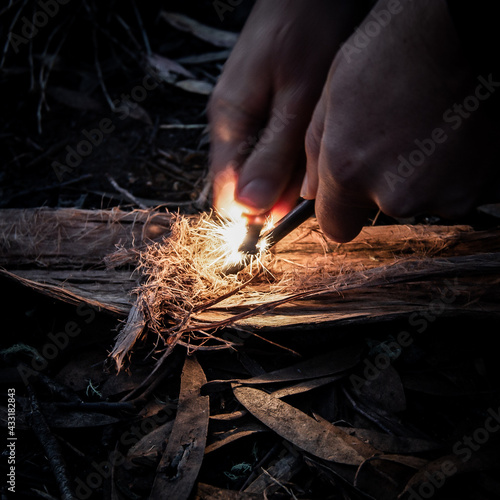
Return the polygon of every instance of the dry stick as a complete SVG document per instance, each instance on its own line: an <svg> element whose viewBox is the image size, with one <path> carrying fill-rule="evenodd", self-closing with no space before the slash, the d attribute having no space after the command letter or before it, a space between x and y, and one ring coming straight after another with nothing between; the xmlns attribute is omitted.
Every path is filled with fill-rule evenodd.
<svg viewBox="0 0 500 500"><path fill-rule="evenodd" d="M37 193L40 193L67 186L92 178L94 176L91 174L85 174L83 175L63 182L51 184L49 185L31 188L21 191L19 191L12 195L8 197L3 197L0 203L0 207L7 205L13 199L19 198L23 196L30 195Z"/></svg>
<svg viewBox="0 0 500 500"><path fill-rule="evenodd" d="M132 0L132 3L136 20L137 20L145 46L147 55L151 56L152 52L149 40L143 24L142 18L136 4L135 0Z"/></svg>
<svg viewBox="0 0 500 500"><path fill-rule="evenodd" d="M33 37L31 37L29 41L28 56L29 65L30 71L30 92L34 92L35 90L36 82L34 65L33 48Z"/></svg>
<svg viewBox="0 0 500 500"><path fill-rule="evenodd" d="M59 488L62 500L72 500L76 498L71 488L66 466L59 443L52 433L42 412L38 401L30 385L27 385L28 391L30 396L31 414L31 425L38 439L44 450Z"/></svg>
<svg viewBox="0 0 500 500"><path fill-rule="evenodd" d="M128 191L120 186L119 185L115 180L114 178L109 175L107 175L107 177L109 181L116 190L120 193L129 201L140 207L142 209L146 210L148 206L146 206L133 195Z"/></svg>
<svg viewBox="0 0 500 500"><path fill-rule="evenodd" d="M48 80L56 60L57 56L63 45L69 33L68 29L62 37L54 52L49 59L49 64L42 64L39 75L40 93L40 97L37 108L37 125L39 133L42 134L42 127L41 123L42 119L42 108L46 101L45 93ZM43 54L41 56L41 60L43 61L47 60L49 46L54 36L59 30L61 25L58 25L50 34L47 40Z"/></svg>
<svg viewBox="0 0 500 500"><path fill-rule="evenodd" d="M127 47L115 37L108 32L108 31L103 29L96 21L95 25L103 35L115 45L125 52L131 59L139 63L142 62L137 55L135 51L131 50ZM87 2L82 2L87 11L90 16L94 17L92 11L87 7Z"/></svg>
<svg viewBox="0 0 500 500"><path fill-rule="evenodd" d="M8 5L0 9L0 16L1 16L10 10L15 4L19 2L17 0L9 0ZM10 30L9 31L10 33Z"/></svg>
<svg viewBox="0 0 500 500"><path fill-rule="evenodd" d="M96 70L98 76L99 84L106 100L112 112L116 111L116 107L113 102L109 94L106 86L104 80L101 66L99 61L98 52L98 46L97 41L96 30L94 26L92 33L92 37L94 49L94 59Z"/></svg>
<svg viewBox="0 0 500 500"><path fill-rule="evenodd" d="M131 39L136 50L141 51L141 49L140 45L133 34L130 27L120 15L116 14L114 14L115 17L125 30Z"/></svg>
<svg viewBox="0 0 500 500"><path fill-rule="evenodd" d="M14 32L14 28L20 15L21 15L22 11L26 5L28 0L24 0L24 1L12 20L7 32L8 34L6 42L4 46L3 51L2 58L0 62L0 69L4 68L3 67L8 50L11 40L11 38Z"/></svg>

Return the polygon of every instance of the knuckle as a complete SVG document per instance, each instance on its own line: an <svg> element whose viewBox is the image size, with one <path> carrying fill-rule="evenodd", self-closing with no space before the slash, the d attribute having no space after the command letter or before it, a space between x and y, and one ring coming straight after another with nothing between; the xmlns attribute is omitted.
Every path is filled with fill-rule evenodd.
<svg viewBox="0 0 500 500"><path fill-rule="evenodd" d="M355 148L349 148L341 147L337 144L323 144L324 163L328 166L324 172L326 181L347 192L357 192L364 191L367 175L361 155L354 152Z"/></svg>

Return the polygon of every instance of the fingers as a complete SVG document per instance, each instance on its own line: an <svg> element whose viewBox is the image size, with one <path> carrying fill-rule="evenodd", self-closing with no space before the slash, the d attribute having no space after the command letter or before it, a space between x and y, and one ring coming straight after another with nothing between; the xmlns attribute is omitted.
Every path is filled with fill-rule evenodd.
<svg viewBox="0 0 500 500"><path fill-rule="evenodd" d="M255 146L240 173L238 183L236 195L237 201L245 206L249 212L257 214L269 211L279 202L284 205L289 204L290 198L298 198L304 162L303 139L311 111L294 106L293 100L283 94L278 94L275 99L265 127L257 134Z"/></svg>
<svg viewBox="0 0 500 500"><path fill-rule="evenodd" d="M335 135L325 122L327 115L327 97L325 91L315 110L306 135L307 170L301 189L301 196L306 199L315 199L315 209L318 222L322 230L327 237L339 243L349 242L357 236L366 222L370 209L371 204L362 189L356 188L360 183L356 176L357 169L354 156L349 157L345 150L336 143Z"/></svg>
<svg viewBox="0 0 500 500"><path fill-rule="evenodd" d="M257 132L261 123L257 109L253 110L252 114L243 110L230 102L214 94L209 104L208 112L209 114L211 147L210 152L210 169L213 186L213 204L219 210L227 208L234 202L235 190L239 171L251 149L251 139Z"/></svg>
<svg viewBox="0 0 500 500"><path fill-rule="evenodd" d="M324 124L326 113L327 102L326 89L326 85L321 96L316 106L306 134L305 143L306 156L307 160L306 165L306 172L301 187L300 194L303 199L315 199L318 187L318 164L321 147L321 143L323 138Z"/></svg>
<svg viewBox="0 0 500 500"><path fill-rule="evenodd" d="M358 235L362 228L366 223L370 209L367 204L360 204L358 200L353 199L348 190L339 185L333 184L320 180L317 193L315 205L316 216L321 229L326 236L336 242L343 243L351 241Z"/></svg>

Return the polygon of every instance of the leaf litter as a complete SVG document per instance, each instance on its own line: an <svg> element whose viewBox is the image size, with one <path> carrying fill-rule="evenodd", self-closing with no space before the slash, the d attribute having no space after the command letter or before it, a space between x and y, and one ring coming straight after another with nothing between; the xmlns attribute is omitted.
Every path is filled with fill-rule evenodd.
<svg viewBox="0 0 500 500"><path fill-rule="evenodd" d="M366 377L366 369L382 351L372 351L374 329L387 344L400 329L411 329L411 324L337 328L325 331L290 331L270 338L272 345L253 335L224 352L193 351L191 342L178 343L168 362L157 369L155 362L171 338L172 324L183 327L196 318L188 314L239 288L244 282L218 283L214 290L203 275L180 299L150 282L152 296L145 296L144 309L136 308L136 328L133 345L135 355L119 374L106 362L111 336L96 323L108 324L101 316L44 370L34 369L41 360L29 353L40 353L47 340L16 330L30 339L24 350L3 350L2 385L18 388L17 405L19 474L26 498L45 496L108 498L187 498L212 499L216 498L395 499L432 491L434 498L499 498L500 487L496 474L499 465L497 433L484 434L485 424L498 415L498 356L487 347L492 329L482 318L469 322L428 320L426 332L415 336L414 344L390 355L390 365L373 377ZM221 30L210 30L185 16L163 14L170 25L220 48L232 47L236 37ZM210 91L212 82L190 78L201 73L180 68L181 63L164 56L153 61L160 70L168 73L174 86L185 79L184 90L202 95ZM98 105L82 91L60 86L59 102L67 107L90 111ZM190 324L193 341L215 340L202 334L203 323ZM158 291L163 305L169 303L169 317L151 307ZM132 116L151 126L148 112L137 106ZM351 377L354 373L367 379L359 391L353 390ZM178 260L167 276L178 279L183 273ZM199 57L199 61L218 62L226 53ZM8 412L2 401L0 419L6 428ZM157 342L142 334L147 325L157 336ZM152 270L152 262L143 257L143 271ZM28 378L31 396L20 396ZM18 8L20 20L24 4L12 2L8 6ZM99 390L86 392L90 380ZM242 331L235 329L232 334L237 340ZM156 257L166 258L158 247ZM41 37L31 42L35 50ZM56 472L47 475L47 464Z"/></svg>

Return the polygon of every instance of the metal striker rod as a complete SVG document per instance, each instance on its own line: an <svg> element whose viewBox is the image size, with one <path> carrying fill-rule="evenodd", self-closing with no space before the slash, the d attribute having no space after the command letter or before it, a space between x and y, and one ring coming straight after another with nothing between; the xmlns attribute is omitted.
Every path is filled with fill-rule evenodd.
<svg viewBox="0 0 500 500"><path fill-rule="evenodd" d="M300 203L279 221L277 225L263 236L268 242L268 248L273 246L286 236L292 231L312 216L314 215L315 209L315 200L305 200Z"/></svg>

